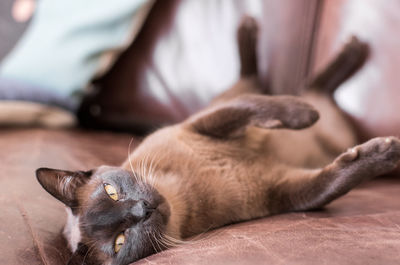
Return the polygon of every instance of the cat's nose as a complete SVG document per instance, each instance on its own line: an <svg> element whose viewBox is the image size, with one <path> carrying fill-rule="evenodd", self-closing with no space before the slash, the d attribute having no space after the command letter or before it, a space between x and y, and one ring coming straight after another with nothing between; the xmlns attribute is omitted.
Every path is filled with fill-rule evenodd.
<svg viewBox="0 0 400 265"><path fill-rule="evenodd" d="M130 213L134 216L137 221L145 220L149 218L154 210L153 206L152 208L150 204L150 203L145 200L138 200L132 207Z"/></svg>

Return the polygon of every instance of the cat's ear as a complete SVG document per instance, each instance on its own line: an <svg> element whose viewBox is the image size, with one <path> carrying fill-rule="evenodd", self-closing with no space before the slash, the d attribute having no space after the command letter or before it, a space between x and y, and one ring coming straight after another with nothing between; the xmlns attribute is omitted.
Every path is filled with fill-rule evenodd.
<svg viewBox="0 0 400 265"><path fill-rule="evenodd" d="M40 168L36 170L36 175L37 179L43 188L53 196L62 202L66 205L70 207L74 207L77 203L76 199L75 194L76 189L86 183L90 178L92 174L92 171L76 171L76 172L61 170L46 168Z"/></svg>
<svg viewBox="0 0 400 265"><path fill-rule="evenodd" d="M319 116L318 112L310 105L299 98L294 96L271 96L261 95L245 94L236 98L213 106L188 119L185 124L188 128L202 134L219 138L233 138L243 136L247 126L253 126L268 129L280 128L293 129L302 129L310 126L318 120Z"/></svg>

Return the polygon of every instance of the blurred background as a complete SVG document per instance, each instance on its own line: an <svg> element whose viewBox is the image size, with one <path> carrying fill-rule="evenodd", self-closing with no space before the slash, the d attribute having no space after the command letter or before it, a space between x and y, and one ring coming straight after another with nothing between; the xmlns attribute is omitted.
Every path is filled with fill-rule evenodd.
<svg viewBox="0 0 400 265"><path fill-rule="evenodd" d="M4 125L61 127L79 125L91 128L143 132L168 124L180 121L207 104L212 98L232 85L239 77L238 53L236 43L236 30L241 17L246 14L256 17L260 23L259 62L261 80L266 90L274 94L298 94L307 80L322 69L353 34L371 45L371 55L365 67L338 90L334 98L356 123L365 138L377 135L397 134L400 124L397 112L399 76L396 69L400 62L398 49L400 41L396 36L400 23L400 1L356 0L284 0L279 2L270 0L207 0L203 1L187 0L122 0L110 1L88 0L84 2L77 0L3 0L0 5L0 124Z"/></svg>
<svg viewBox="0 0 400 265"><path fill-rule="evenodd" d="M21 17L13 13L13 9L25 10L27 8L15 5L16 2L13 0L5 0L0 2L0 34L1 38L0 47L0 60L2 60L12 48L18 40L26 28L28 23L27 23L32 13L34 8L30 8L27 13L29 14L21 20ZM34 5L35 1L30 1L30 5Z"/></svg>

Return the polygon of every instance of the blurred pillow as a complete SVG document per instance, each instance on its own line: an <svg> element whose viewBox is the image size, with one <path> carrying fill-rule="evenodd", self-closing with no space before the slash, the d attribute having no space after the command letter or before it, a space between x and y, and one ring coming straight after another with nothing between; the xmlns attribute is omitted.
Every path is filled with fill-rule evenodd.
<svg viewBox="0 0 400 265"><path fill-rule="evenodd" d="M76 110L86 86L94 77L100 75L111 66L119 52L129 45L135 37L155 0L116 0L112 1L104 0L70 0L66 1L58 0L42 0L37 2L37 8L31 24L24 35L15 48L4 60L0 66L0 100L22 100L38 102L58 106L72 111Z"/></svg>
<svg viewBox="0 0 400 265"><path fill-rule="evenodd" d="M22 101L0 101L0 123L1 127L17 126L20 127L27 126L31 127L34 126L52 128L62 128L71 127L76 125L76 117L70 112L60 108L32 102Z"/></svg>

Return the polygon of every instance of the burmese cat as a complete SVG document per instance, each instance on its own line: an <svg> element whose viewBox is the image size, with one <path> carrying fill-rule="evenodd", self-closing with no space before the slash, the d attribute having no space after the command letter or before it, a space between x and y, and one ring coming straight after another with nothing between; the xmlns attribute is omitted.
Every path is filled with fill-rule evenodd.
<svg viewBox="0 0 400 265"><path fill-rule="evenodd" d="M343 195L362 181L388 172L394 169L400 159L400 141L393 137L373 139L339 154L356 143L355 134L351 126L334 104L331 95L335 88L361 66L367 55L367 46L354 38L327 68L312 83L302 97L261 95L257 79L255 47L257 38L257 25L253 19L246 18L239 29L239 45L242 68L240 81L232 88L214 100L210 106L179 124L163 128L148 136L121 167L111 167L103 166L90 171L74 172L42 168L36 171L38 180L47 191L67 206L69 216L64 233L74 254L69 262L119 265L127 264L161 250L171 243L224 225L283 212L316 209ZM322 118L317 124L320 112Z"/></svg>

